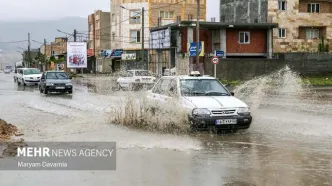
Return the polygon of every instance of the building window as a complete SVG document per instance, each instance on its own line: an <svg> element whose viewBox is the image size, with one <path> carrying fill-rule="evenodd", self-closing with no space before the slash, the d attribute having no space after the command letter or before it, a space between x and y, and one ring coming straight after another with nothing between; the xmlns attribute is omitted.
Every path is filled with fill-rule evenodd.
<svg viewBox="0 0 332 186"><path fill-rule="evenodd" d="M138 30L131 30L130 33L130 42L137 43L141 42L140 41L140 31Z"/></svg>
<svg viewBox="0 0 332 186"><path fill-rule="evenodd" d="M174 13L173 11L160 11L160 18L165 19L173 19Z"/></svg>
<svg viewBox="0 0 332 186"><path fill-rule="evenodd" d="M89 24L89 30L92 31L93 31L93 24Z"/></svg>
<svg viewBox="0 0 332 186"><path fill-rule="evenodd" d="M318 39L319 37L319 29L306 29L306 39Z"/></svg>
<svg viewBox="0 0 332 186"><path fill-rule="evenodd" d="M319 13L320 11L320 4L316 3L310 3L309 5L308 3L307 11L310 13Z"/></svg>
<svg viewBox="0 0 332 186"><path fill-rule="evenodd" d="M278 32L279 30L278 37L281 38L286 38L286 29L282 28L279 28Z"/></svg>
<svg viewBox="0 0 332 186"><path fill-rule="evenodd" d="M139 24L141 23L140 14L141 16L141 11L139 10L131 10L130 13L130 24Z"/></svg>
<svg viewBox="0 0 332 186"><path fill-rule="evenodd" d="M242 44L249 44L250 42L250 32L239 32L239 43Z"/></svg>
<svg viewBox="0 0 332 186"><path fill-rule="evenodd" d="M285 11L287 8L287 2L285 1L280 1L282 0L278 1L278 9L282 11Z"/></svg>

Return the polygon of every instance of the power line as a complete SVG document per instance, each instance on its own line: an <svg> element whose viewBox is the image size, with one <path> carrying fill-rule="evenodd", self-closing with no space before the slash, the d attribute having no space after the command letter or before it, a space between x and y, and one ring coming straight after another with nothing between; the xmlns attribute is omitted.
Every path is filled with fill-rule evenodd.
<svg viewBox="0 0 332 186"><path fill-rule="evenodd" d="M29 41L27 40L22 40L20 41L10 41L4 42L0 42L0 44L14 43L20 43Z"/></svg>

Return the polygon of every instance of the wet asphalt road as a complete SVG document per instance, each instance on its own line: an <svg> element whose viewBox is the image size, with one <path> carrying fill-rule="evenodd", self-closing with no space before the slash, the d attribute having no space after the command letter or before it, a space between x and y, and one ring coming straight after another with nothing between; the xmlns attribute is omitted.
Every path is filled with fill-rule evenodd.
<svg viewBox="0 0 332 186"><path fill-rule="evenodd" d="M237 91L235 95L244 100L251 106L254 119L252 126L247 132L243 133L218 135L206 133L200 133L189 135L175 135L144 132L115 125L108 124L108 117L107 113L117 99L128 92L112 92L107 78L94 78L74 80L74 95L41 95L36 87L27 87L17 86L13 81L12 75L0 73L0 117L8 122L16 125L24 134L24 140L30 141L117 141L117 171L0 171L1 185L8 186L25 185L43 186L74 185L86 186L97 185L160 185L198 185L241 185L281 185L285 186L306 185L332 185L332 90L317 89L314 93L293 94L300 91L293 87L282 87L278 93L271 96L262 95L264 87L255 86L249 95Z"/></svg>

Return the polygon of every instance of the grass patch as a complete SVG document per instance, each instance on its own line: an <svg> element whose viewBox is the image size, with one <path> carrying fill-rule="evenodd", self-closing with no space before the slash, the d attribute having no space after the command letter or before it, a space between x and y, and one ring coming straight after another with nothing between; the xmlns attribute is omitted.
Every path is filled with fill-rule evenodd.
<svg viewBox="0 0 332 186"><path fill-rule="evenodd" d="M332 86L332 75L328 76L320 76L304 77L303 79L303 83L305 84L309 84L313 86Z"/></svg>

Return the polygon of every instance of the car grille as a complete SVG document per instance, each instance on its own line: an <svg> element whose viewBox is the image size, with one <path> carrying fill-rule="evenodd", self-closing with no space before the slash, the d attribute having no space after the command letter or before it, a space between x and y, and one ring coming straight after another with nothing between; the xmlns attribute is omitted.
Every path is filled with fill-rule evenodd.
<svg viewBox="0 0 332 186"><path fill-rule="evenodd" d="M61 83L56 83L53 85L58 86L65 86L67 84Z"/></svg>
<svg viewBox="0 0 332 186"><path fill-rule="evenodd" d="M234 114L236 110L234 109L232 110L214 110L210 111L213 113L211 114L220 115L227 115Z"/></svg>

